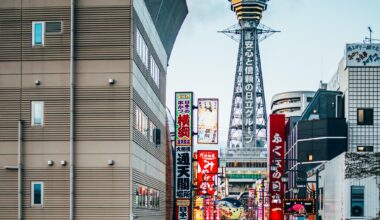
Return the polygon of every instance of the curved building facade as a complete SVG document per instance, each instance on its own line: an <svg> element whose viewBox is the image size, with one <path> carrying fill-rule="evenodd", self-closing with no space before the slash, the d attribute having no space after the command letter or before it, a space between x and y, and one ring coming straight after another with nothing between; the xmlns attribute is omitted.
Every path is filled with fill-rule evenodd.
<svg viewBox="0 0 380 220"><path fill-rule="evenodd" d="M279 93L274 95L271 101L271 113L274 114L285 114L286 118L288 118L292 116L301 116L303 112L306 108L312 99L316 92L312 91L289 91L291 92L287 92Z"/></svg>

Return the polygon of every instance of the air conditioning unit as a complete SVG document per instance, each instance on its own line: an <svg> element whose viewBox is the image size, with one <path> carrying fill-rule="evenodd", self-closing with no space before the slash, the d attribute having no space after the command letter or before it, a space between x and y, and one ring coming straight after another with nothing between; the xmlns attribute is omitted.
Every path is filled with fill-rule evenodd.
<svg viewBox="0 0 380 220"><path fill-rule="evenodd" d="M153 129L153 141L156 145L160 145L161 143L161 130L157 128Z"/></svg>
<svg viewBox="0 0 380 220"><path fill-rule="evenodd" d="M363 216L364 212L363 206L362 204L360 205L355 204L355 205L353 204L351 208L351 216L356 217L358 217Z"/></svg>

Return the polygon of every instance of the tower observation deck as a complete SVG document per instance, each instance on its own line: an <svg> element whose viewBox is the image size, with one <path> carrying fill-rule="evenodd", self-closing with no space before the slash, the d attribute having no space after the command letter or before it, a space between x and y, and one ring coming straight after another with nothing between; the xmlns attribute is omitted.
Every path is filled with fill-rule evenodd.
<svg viewBox="0 0 380 220"><path fill-rule="evenodd" d="M227 176L230 183L235 182L238 186L230 186L229 193L237 190L244 191L264 175L266 174L267 152L266 144L267 138L267 116L264 89L259 48L259 41L263 39L263 35L275 32L260 24L263 12L267 9L267 4L268 0L229 0L231 4L231 10L235 12L239 23L238 27L233 30L222 31L239 35L239 45L231 111L228 138L227 148L222 150L221 155L221 161L226 167ZM245 186L240 184L245 182Z"/></svg>

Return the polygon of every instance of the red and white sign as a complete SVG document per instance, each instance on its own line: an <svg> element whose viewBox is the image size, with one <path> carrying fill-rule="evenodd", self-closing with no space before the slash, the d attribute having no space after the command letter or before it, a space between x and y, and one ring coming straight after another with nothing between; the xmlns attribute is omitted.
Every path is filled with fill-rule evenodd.
<svg viewBox="0 0 380 220"><path fill-rule="evenodd" d="M212 198L206 198L205 201L205 220L214 220L214 202Z"/></svg>
<svg viewBox="0 0 380 220"><path fill-rule="evenodd" d="M271 196L269 202L270 208L269 215L270 215L269 219L274 220L283 220L283 201L285 190L284 185L281 179L284 173L285 169L285 163L284 159L285 153L285 115L281 114L270 114L270 125L269 148L269 167L275 166L277 168L275 170L269 169L269 191Z"/></svg>
<svg viewBox="0 0 380 220"><path fill-rule="evenodd" d="M203 195L207 194L210 195L214 195L215 193L214 187L215 183L216 178L217 180L218 164L218 151L216 150L198 150L197 154L198 162L198 166L197 183L199 190L199 195Z"/></svg>

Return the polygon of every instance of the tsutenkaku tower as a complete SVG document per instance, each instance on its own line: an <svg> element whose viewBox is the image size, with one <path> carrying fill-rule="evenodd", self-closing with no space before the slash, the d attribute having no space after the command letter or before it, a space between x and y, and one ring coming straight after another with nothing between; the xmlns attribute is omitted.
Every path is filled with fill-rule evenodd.
<svg viewBox="0 0 380 220"><path fill-rule="evenodd" d="M239 47L234 87L229 129L227 150L229 155L233 154L252 158L255 155L262 158L265 150L267 134L267 119L265 98L263 81L260 57L259 46L260 37L264 34L274 32L260 24L262 14L266 9L268 0L229 0L231 3L231 9L236 13L239 23L239 27L232 32L239 35Z"/></svg>

